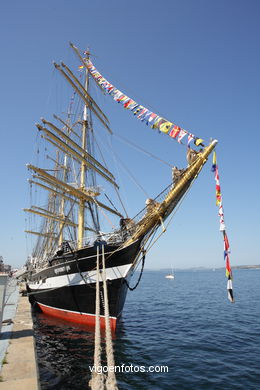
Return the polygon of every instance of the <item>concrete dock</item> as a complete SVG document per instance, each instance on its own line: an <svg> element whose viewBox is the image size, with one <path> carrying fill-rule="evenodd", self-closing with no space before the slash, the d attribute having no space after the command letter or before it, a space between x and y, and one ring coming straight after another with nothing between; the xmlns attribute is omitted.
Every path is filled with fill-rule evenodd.
<svg viewBox="0 0 260 390"><path fill-rule="evenodd" d="M35 351L33 331L33 325L31 315L31 308L27 297L19 297L17 307L16 313L13 320L12 330L5 330L6 325L3 325L0 337L0 341L9 340L9 345L2 363L2 369L0 373L0 390L10 389L15 390L35 390L39 389Z"/></svg>

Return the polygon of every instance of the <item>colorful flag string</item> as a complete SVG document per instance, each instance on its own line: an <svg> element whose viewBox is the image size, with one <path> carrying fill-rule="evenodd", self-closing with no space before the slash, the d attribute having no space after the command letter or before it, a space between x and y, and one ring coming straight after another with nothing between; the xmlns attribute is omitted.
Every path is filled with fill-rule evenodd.
<svg viewBox="0 0 260 390"><path fill-rule="evenodd" d="M126 109L132 111L135 116L141 121L152 128L157 129L161 132L167 134L172 138L176 139L180 144L183 144L183 141L187 135L187 145L189 146L192 140L196 146L203 145L203 140L200 138L169 121L165 119L141 105L125 94L112 85L108 80L103 77L93 64L90 59L86 59L86 64L89 71L92 76L99 86L107 93L117 102L121 104Z"/></svg>
<svg viewBox="0 0 260 390"><path fill-rule="evenodd" d="M213 161L212 170L215 174L216 190L216 205L217 205L219 209L219 213L218 213L220 220L220 232L221 230L223 234L224 246L224 258L226 269L226 276L228 280L227 283L228 298L233 304L234 300L232 282L233 277L232 276L232 271L231 269L229 256L230 252L230 248L229 241L227 236L225 224L224 219L224 215L221 190L219 178L219 174L216 156L216 152L214 150L213 155Z"/></svg>

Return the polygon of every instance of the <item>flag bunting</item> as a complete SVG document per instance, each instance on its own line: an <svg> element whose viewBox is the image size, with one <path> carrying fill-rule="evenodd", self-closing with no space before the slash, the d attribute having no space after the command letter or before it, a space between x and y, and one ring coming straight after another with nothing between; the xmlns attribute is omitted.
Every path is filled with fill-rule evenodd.
<svg viewBox="0 0 260 390"><path fill-rule="evenodd" d="M129 110L141 121L152 128L157 129L161 132L169 135L170 137L175 139L181 144L185 144L189 147L192 140L196 146L203 146L203 140L186 130L165 119L141 105L125 94L112 85L109 81L105 79L92 63L90 59L85 59L86 64L89 71L92 76L102 89L111 96L114 100L122 105L125 109ZM187 141L184 143L184 139Z"/></svg>
<svg viewBox="0 0 260 390"><path fill-rule="evenodd" d="M232 276L232 271L231 269L229 256L230 252L230 247L225 225L224 219L223 202L220 184L218 167L217 162L216 153L214 150L213 154L213 158L212 171L215 175L216 189L216 204L218 207L219 211L220 231L222 231L223 235L224 245L224 258L226 270L226 276L228 280L227 283L228 298L233 304L234 300L232 282L233 277Z"/></svg>

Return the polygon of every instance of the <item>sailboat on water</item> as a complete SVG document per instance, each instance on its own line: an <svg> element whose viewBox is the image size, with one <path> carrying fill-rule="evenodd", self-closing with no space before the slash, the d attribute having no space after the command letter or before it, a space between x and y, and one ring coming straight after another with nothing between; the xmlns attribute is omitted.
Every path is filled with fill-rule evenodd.
<svg viewBox="0 0 260 390"><path fill-rule="evenodd" d="M174 276L173 268L172 268L170 273L166 274L165 278L167 279L171 279L171 280L175 279L175 274Z"/></svg>
<svg viewBox="0 0 260 390"><path fill-rule="evenodd" d="M38 225L37 229L29 229L25 231L37 238L32 254L27 262L27 289L30 302L48 315L79 323L94 325L95 321L96 268L98 261L101 275L102 250L105 258L106 277L108 286L109 308L111 326L114 330L122 312L131 277L140 263L144 264L147 247L153 239L158 228L164 229L164 222L177 206L200 172L217 143L216 139L205 146L192 134L143 107L117 89L102 76L94 66L89 51L82 53L71 43L70 45L79 59L84 79L80 80L67 65L54 63L55 67L73 89L73 99L78 99L77 111L73 112L70 104L66 117L54 116L55 122L43 118L36 126L45 142L53 148L53 156L47 155L43 161L44 167L28 164L28 169L33 173L29 182L32 187L46 194L44 205L38 203L24 210L30 215L34 215ZM200 151L188 148L188 166L181 170L173 167L173 175L169 177L169 185L153 199L148 199L144 208L134 217L129 218L122 202L116 178L104 161L97 158L95 152L99 150L96 136L98 131L112 133L108 118L90 94L91 83L110 96L148 125L181 141L185 136L196 145L200 145ZM101 217L117 221L109 232L101 228ZM114 191L114 198L108 197L104 188L109 185ZM101 292L101 325L104 325L104 311ZM115 206L117 200L121 208Z"/></svg>

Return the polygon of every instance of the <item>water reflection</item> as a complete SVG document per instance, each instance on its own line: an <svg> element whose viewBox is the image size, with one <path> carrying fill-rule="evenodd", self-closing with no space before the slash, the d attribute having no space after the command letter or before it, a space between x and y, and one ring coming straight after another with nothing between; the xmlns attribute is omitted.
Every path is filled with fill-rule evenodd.
<svg viewBox="0 0 260 390"><path fill-rule="evenodd" d="M36 348L38 361L40 382L42 390L57 389L80 389L84 388L88 389L88 383L91 377L89 366L93 366L94 346L94 328L78 324L71 324L65 321L47 316L42 313L34 313L34 327L36 342ZM120 338L120 361L126 361L126 349L127 343L121 343L121 338L125 333L123 320L116 333L112 335L116 347L116 339ZM106 365L104 334L102 331L102 365Z"/></svg>

